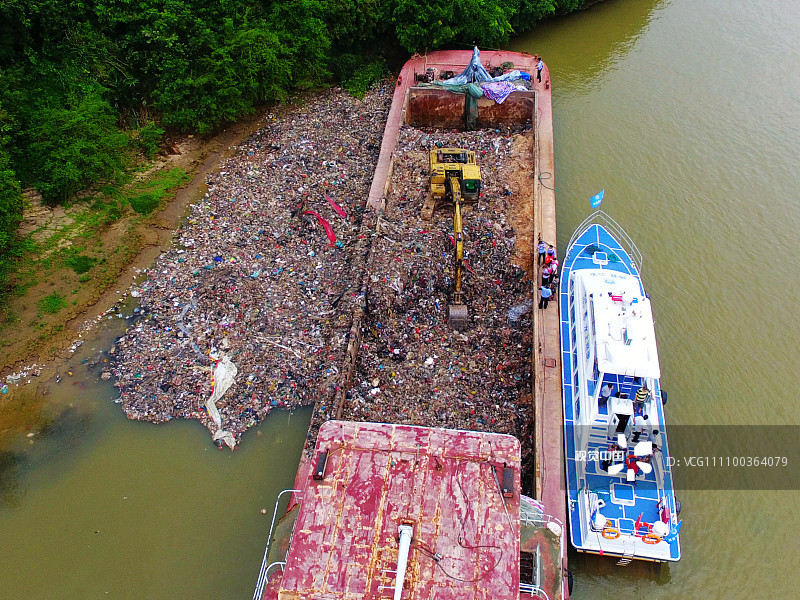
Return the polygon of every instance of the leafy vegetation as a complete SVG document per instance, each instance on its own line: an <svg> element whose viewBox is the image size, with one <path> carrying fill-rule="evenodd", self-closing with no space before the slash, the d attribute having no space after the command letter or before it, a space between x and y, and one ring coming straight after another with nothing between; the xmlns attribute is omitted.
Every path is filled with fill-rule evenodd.
<svg viewBox="0 0 800 600"><path fill-rule="evenodd" d="M140 214L149 214L158 207L159 201L158 197L151 193L142 193L132 197L129 200L131 207L134 211Z"/></svg>
<svg viewBox="0 0 800 600"><path fill-rule="evenodd" d="M13 265L14 255L18 249L15 241L17 228L22 218L22 204L21 187L14 171L10 168L9 157L6 147L9 138L6 133L10 117L0 108L0 296L8 293L8 275Z"/></svg>
<svg viewBox="0 0 800 600"><path fill-rule="evenodd" d="M146 182L127 188L125 193L118 196L121 202L129 204L134 211L140 214L149 214L161 205L169 192L189 181L190 177L183 168L175 168L168 171L162 172Z"/></svg>
<svg viewBox="0 0 800 600"><path fill-rule="evenodd" d="M31 139L26 151L29 168L30 183L41 192L43 199L50 203L62 202L97 180L110 178L123 170L123 151L127 144L128 137L116 130L115 120L108 102L97 95L92 94L75 99L75 104L62 107L45 107L39 112L30 132Z"/></svg>
<svg viewBox="0 0 800 600"><path fill-rule="evenodd" d="M73 269L76 274L80 275L85 273L93 267L97 259L88 256L72 253L65 258L64 261L65 265Z"/></svg>
<svg viewBox="0 0 800 600"><path fill-rule="evenodd" d="M137 144L147 157L152 159L158 151L161 145L165 130L159 127L155 123L150 122L139 130L136 140Z"/></svg>
<svg viewBox="0 0 800 600"><path fill-rule="evenodd" d="M368 64L355 70L350 77L343 81L343 87L352 95L361 99L365 96L370 87L383 78L387 72L387 66L385 61L380 60Z"/></svg>
<svg viewBox="0 0 800 600"><path fill-rule="evenodd" d="M54 292L49 295L40 299L37 303L37 308L41 313L48 314L55 314L67 307L67 303L65 297L56 292Z"/></svg>
<svg viewBox="0 0 800 600"><path fill-rule="evenodd" d="M312 89L336 79L357 97L385 73L387 61L413 52L476 44L495 48L547 16L567 13L582 6L584 0L230 0L221 3L204 0L95 0L0 0L0 298L8 288L8 275L20 251L16 231L22 215L22 187L35 187L49 204L62 203L90 187L117 189L137 152L151 159L160 149L166 130L209 132L253 110L258 103L284 100L293 89ZM159 207L164 194L158 190L140 190L125 197L115 195L91 206L97 224L113 222L129 207L144 215Z"/></svg>

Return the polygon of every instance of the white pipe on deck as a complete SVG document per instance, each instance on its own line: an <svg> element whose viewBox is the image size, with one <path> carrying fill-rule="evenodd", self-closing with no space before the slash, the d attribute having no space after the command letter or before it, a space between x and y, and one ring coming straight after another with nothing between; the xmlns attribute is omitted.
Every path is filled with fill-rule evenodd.
<svg viewBox="0 0 800 600"><path fill-rule="evenodd" d="M408 525L399 525L399 542L398 559L396 573L396 579L394 595L394 600L400 600L401 598L407 566L408 557L412 538L413 528Z"/></svg>

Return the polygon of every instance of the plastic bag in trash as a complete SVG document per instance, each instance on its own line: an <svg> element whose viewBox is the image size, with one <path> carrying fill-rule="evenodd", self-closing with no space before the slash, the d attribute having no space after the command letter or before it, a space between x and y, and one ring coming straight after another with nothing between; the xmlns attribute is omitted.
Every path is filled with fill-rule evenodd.
<svg viewBox="0 0 800 600"><path fill-rule="evenodd" d="M521 304L512 307L508 312L508 317L511 322L517 322L520 318L531 310L533 304L532 300L528 300Z"/></svg>

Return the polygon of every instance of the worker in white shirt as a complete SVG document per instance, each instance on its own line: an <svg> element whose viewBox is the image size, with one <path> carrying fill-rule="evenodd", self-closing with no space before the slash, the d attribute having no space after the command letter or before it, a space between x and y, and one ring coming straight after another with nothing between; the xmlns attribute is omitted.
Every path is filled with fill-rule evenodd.
<svg viewBox="0 0 800 600"><path fill-rule="evenodd" d="M614 386L610 383L606 383L601 389L599 400L599 407L602 407L606 405L614 390Z"/></svg>
<svg viewBox="0 0 800 600"><path fill-rule="evenodd" d="M647 426L648 415L642 415L640 414L635 416L634 421L633 430L632 443L637 443L641 435L645 430Z"/></svg>

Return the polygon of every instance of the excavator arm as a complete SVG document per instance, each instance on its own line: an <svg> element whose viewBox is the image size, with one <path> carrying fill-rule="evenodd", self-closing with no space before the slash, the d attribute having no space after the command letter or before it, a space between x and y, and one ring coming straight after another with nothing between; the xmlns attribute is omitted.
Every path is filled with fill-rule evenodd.
<svg viewBox="0 0 800 600"><path fill-rule="evenodd" d="M461 189L459 177L449 177L449 183L453 201L454 213L453 223L455 247L455 286L451 302L448 305L448 323L455 329L464 329L468 323L468 310L463 301L462 292L463 258L463 230L461 210Z"/></svg>

